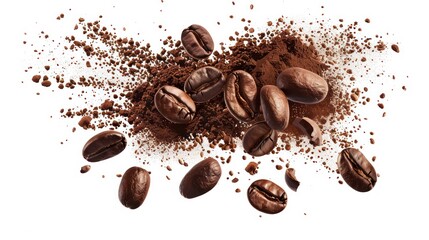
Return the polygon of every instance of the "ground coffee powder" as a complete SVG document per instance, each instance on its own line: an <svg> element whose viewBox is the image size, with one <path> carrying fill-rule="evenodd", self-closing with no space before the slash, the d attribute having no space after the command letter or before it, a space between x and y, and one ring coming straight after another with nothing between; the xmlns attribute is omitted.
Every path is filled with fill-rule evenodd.
<svg viewBox="0 0 429 240"><path fill-rule="evenodd" d="M352 135L362 129L358 122L367 118L355 112L356 107L376 104L383 110L384 104L379 101L372 101L364 95L373 81L367 81L364 88L355 86L357 81L365 78L365 74L370 72L373 55L388 50L380 35L369 37L361 36L362 29L357 21L347 24L341 19L336 24L323 20L298 24L285 16L272 21L268 21L265 30L258 32L251 26L251 20L240 19L248 24L243 31L236 31L227 42L214 43L222 50L214 52L210 58L198 61L188 56L181 44L178 36L170 36L162 41L163 46L159 52L152 49L150 44L134 40L132 36L124 37L119 35L113 27L103 26L101 16L96 21L88 21L83 18L78 19L73 29L74 33L67 36L56 46L46 44L44 48L62 48L63 54L82 53L79 58L72 57L70 61L55 70L47 64L41 69L34 69L30 66L26 69L32 82L49 88L68 89L86 100L86 104L60 110L62 118L77 118L76 124L85 129L97 129L125 127L129 136L135 138L133 144L143 147L144 151L190 151L207 140L211 148L219 147L224 150L234 152L244 132L252 123L241 123L231 116L226 107L221 94L205 103L198 104L195 118L190 124L179 125L169 122L157 111L153 102L153 98L157 90L164 85L171 85L183 89L185 80L196 69L206 66L214 66L226 75L235 70L245 70L253 75L259 88L268 84L274 84L279 73L289 67L300 67L316 73L324 77L328 83L330 91L325 99L318 104L308 105L290 102L290 119L308 117L320 125L324 140L320 148L314 148L303 133L291 124L280 137L282 142L273 152L291 151L315 162L317 157L326 169L335 173L334 159L337 152L334 146L343 148L358 145L359 141ZM109 96L98 107L92 104L91 98L101 92L105 96ZM66 70L72 65L84 66L86 70L71 74ZM40 41L48 41L49 37L43 30L39 36ZM399 52L399 47L395 42L391 47L394 52ZM305 26L316 26L317 30L306 30ZM30 40L25 40L24 44L31 46ZM338 128L339 123L350 127ZM43 53L45 49L38 49L36 53ZM228 159L221 158L223 163L228 163ZM365 24L370 24L369 19L364 19ZM286 162L279 158L282 165Z"/></svg>

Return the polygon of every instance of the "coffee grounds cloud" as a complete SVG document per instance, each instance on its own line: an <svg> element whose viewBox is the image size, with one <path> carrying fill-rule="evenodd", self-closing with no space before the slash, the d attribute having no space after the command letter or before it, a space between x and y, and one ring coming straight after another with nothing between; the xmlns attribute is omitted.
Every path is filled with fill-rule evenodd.
<svg viewBox="0 0 429 240"><path fill-rule="evenodd" d="M349 129L339 130L332 126L340 122L347 124L347 119L356 117L354 110L358 104L370 105L369 99L360 100L367 90L354 87L355 76L351 67L346 69L351 63L365 63L373 51L382 52L388 50L385 43L378 38L361 38L356 35L359 30L357 21L348 25L340 21L340 25L328 26L321 25L319 32L310 34L301 30L295 22L283 17L273 22L267 22L267 30L258 33L250 26L243 34L238 33L226 43L218 43L221 50L213 52L210 58L198 61L189 57L177 36L171 36L163 40L164 47L158 52L152 50L150 44L137 41L130 37L121 37L110 27L103 26L101 19L89 22L82 18L77 22L74 31L81 31L81 34L67 36L64 52L83 52L88 58L81 63L90 70L103 67L127 80L119 81L100 78L93 74L72 79L63 79L63 73L45 69L32 69L30 80L45 87L53 87L75 89L100 89L112 95L111 99L105 99L109 106L102 105L98 106L85 105L72 109L60 109L62 117L80 120L80 126L86 129L100 129L125 127L128 131L128 135L137 139L135 144L146 146L153 151L167 150L174 146L174 150L181 150L189 151L206 139L211 147L217 146L227 151L234 151L242 136L249 126L260 119L247 123L240 122L229 113L220 94L204 104L197 104L197 110L193 121L188 124L179 126L165 119L157 110L153 101L154 94L162 87L168 85L183 89L185 81L193 71L205 66L214 66L226 76L236 70L244 70L253 76L259 89L265 85L274 85L277 77L281 72L291 67L300 67L324 77L328 83L330 91L322 102L312 105L290 102L290 121L298 117L308 117L322 127L320 131L331 136L318 151L331 151L333 145L343 148L354 146L357 142ZM306 136L291 124L279 138L283 143L271 153L275 154L296 149L311 159L314 149L306 145ZM364 55L356 61L355 54ZM150 140L152 146L147 146L146 140ZM331 160L329 154L323 162ZM332 33L337 29L342 29L337 33ZM359 126L355 131L361 130Z"/></svg>

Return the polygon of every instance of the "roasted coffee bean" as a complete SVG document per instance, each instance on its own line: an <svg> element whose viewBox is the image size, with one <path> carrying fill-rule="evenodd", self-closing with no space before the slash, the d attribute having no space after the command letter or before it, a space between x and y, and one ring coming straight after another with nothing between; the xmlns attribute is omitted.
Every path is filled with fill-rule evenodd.
<svg viewBox="0 0 429 240"><path fill-rule="evenodd" d="M126 138L122 133L116 131L108 130L95 135L87 141L82 150L82 154L85 159L90 162L96 162L104 160L112 157L117 155L122 152L125 148L127 143Z"/></svg>
<svg viewBox="0 0 429 240"><path fill-rule="evenodd" d="M223 88L225 84L226 80L223 75L221 71L216 68L209 66L203 67L192 72L185 82L184 89L195 102L200 103L208 101L223 91Z"/></svg>
<svg viewBox="0 0 429 240"><path fill-rule="evenodd" d="M135 209L141 206L147 196L150 185L150 176L148 172L144 169L139 167L131 167L123 174L121 182L120 182L118 194L120 202L126 207L131 209Z"/></svg>
<svg viewBox="0 0 429 240"><path fill-rule="evenodd" d="M257 87L256 83L253 77L248 73L244 71L240 70L236 70L227 77L227 81L224 90L224 97L225 103L228 109L232 116L241 121L247 122L255 118L259 109L259 99Z"/></svg>
<svg viewBox="0 0 429 240"><path fill-rule="evenodd" d="M210 56L214 49L214 43L212 38L208 31L203 27L199 25L194 24L183 30L181 35L181 39L183 46L187 52L190 56L196 59L202 59L206 58Z"/></svg>
<svg viewBox="0 0 429 240"><path fill-rule="evenodd" d="M375 170L371 163L367 159L358 149L351 148L347 148L342 150L338 157L337 161L338 169L341 175L347 184L352 188L357 191L362 192L366 192L371 190L375 185L377 181L377 175Z"/></svg>
<svg viewBox="0 0 429 240"><path fill-rule="evenodd" d="M194 198L202 195L206 193L215 187L221 176L221 167L217 160L210 157L208 157L191 168L181 181L179 189L181 194L186 198Z"/></svg>
<svg viewBox="0 0 429 240"><path fill-rule="evenodd" d="M273 150L276 145L278 136L277 131L272 129L264 122L258 122L249 128L244 135L242 141L244 150L248 153L253 156L261 156L269 153Z"/></svg>
<svg viewBox="0 0 429 240"><path fill-rule="evenodd" d="M285 175L285 179L286 183L291 190L296 191L300 184L300 183L297 179L295 175L295 169L293 168L287 168L286 171Z"/></svg>
<svg viewBox="0 0 429 240"><path fill-rule="evenodd" d="M166 85L160 88L155 95L154 102L157 109L166 119L174 123L181 124L185 124L191 122L193 119L195 114L196 108L194 101L183 91L178 88L171 86Z"/></svg>
<svg viewBox="0 0 429 240"><path fill-rule="evenodd" d="M260 97L261 107L265 121L272 129L281 131L285 130L288 125L289 121L289 109L288 100L286 96L281 89L276 86L272 85L266 85L261 88L260 93Z"/></svg>
<svg viewBox="0 0 429 240"><path fill-rule="evenodd" d="M269 180L262 179L256 181L252 183L248 189L247 193L248 199L251 205L258 210L265 213L271 214L275 214L280 212L286 208L287 202L287 195L285 191L279 186L273 182Z"/></svg>
<svg viewBox="0 0 429 240"><path fill-rule="evenodd" d="M296 67L292 67L287 69L280 73L276 80L276 85L284 91L286 95L289 100L294 102L306 104L313 104L318 103L325 99L328 93L328 85L325 79L315 73L302 68Z"/></svg>
<svg viewBox="0 0 429 240"><path fill-rule="evenodd" d="M319 146L322 142L322 134L320 129L316 122L315 122L311 119L306 117L300 118L298 117L294 120L293 125L297 127L300 131L309 136L310 140L310 143L316 146Z"/></svg>

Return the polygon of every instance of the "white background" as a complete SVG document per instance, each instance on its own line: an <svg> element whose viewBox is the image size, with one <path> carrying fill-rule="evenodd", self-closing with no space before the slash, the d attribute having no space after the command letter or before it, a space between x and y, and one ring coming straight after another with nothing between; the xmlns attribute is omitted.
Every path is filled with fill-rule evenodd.
<svg viewBox="0 0 429 240"><path fill-rule="evenodd" d="M1 117L0 198L0 239L226 239L313 239L386 239L390 238L427 239L427 218L428 214L427 179L428 159L426 151L428 131L427 122L427 32L428 15L420 1L261 1L237 1L234 8L229 0L221 4L214 1L164 1L163 5L158 1L104 1L98 5L90 1L14 1L0 8ZM59 92L44 88L31 82L31 74L23 72L29 65L41 69L45 63L35 61L35 55L21 41L33 42L29 36L37 36L38 32L45 31L52 36L69 35L79 16L93 21L101 14L105 25L112 24L119 29L126 27L125 37L141 32L140 39L155 41L168 35L179 36L181 29L192 23L198 23L212 29L216 40L227 41L227 37L233 33L239 21L229 21L229 15L251 19L256 26L263 26L267 20L274 20L283 14L294 20L312 20L322 15L336 24L341 17L347 22L371 18L371 24L365 26L366 33L390 34L386 40L400 43L400 55L389 51L385 69L397 76L397 82L390 83L386 105L388 116L381 121L372 122L377 144L366 149L378 157L374 165L380 174L376 187L369 193L358 193L325 174L316 172L318 164L296 165L302 185L296 193L289 190L284 183L282 171L277 171L268 162L258 175L251 178L243 170L245 163L238 154L231 165L226 168L218 186L202 197L190 200L181 197L178 190L179 181L187 169L171 160L172 173L161 167L160 156L152 156L150 166L152 182L148 197L142 206L136 210L125 209L117 200L117 188L120 180L115 174L124 172L128 167L141 164L134 156L132 146L115 158L92 166L91 171L84 175L79 173L80 167L86 163L80 152L84 143L95 132L78 129L75 133L70 132L78 119L67 121L59 117L59 109L70 102ZM269 215L258 212L248 204L245 192L250 181L269 177L287 190L289 198L288 207L281 214ZM229 170L242 172L236 185L225 179ZM188 163L199 160L197 151L189 156ZM66 18L59 22L55 18L62 12ZM158 29L159 23L167 29L166 33ZM242 193L234 193L236 187L241 187ZM406 84L407 92L398 90ZM250 11L249 4L254 3L254 10Z"/></svg>

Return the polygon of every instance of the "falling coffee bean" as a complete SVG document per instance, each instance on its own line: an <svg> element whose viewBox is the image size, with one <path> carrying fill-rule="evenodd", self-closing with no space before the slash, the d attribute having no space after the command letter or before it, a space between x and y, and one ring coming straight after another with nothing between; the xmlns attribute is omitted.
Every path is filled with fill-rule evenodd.
<svg viewBox="0 0 429 240"><path fill-rule="evenodd" d="M120 182L118 194L120 202L126 207L131 209L135 209L141 206L147 196L150 185L150 176L148 172L144 169L139 167L131 167L123 174L121 182Z"/></svg>
<svg viewBox="0 0 429 240"><path fill-rule="evenodd" d="M275 214L280 212L284 210L287 204L287 195L285 191L279 186L273 182L269 180L262 179L256 181L252 183L248 189L247 193L248 199L251 205L258 210L265 213L271 214Z"/></svg>
<svg viewBox="0 0 429 240"><path fill-rule="evenodd" d="M82 150L82 154L85 159L90 162L96 162L104 160L115 156L122 152L125 148L127 143L125 136L121 133L116 131L108 130L95 135L87 141Z"/></svg>
<svg viewBox="0 0 429 240"><path fill-rule="evenodd" d="M214 67L206 66L208 67L203 67L192 72L185 82L184 89L195 102L200 103L208 101L223 91L223 88L225 84L226 80L223 75L221 71Z"/></svg>
<svg viewBox="0 0 429 240"><path fill-rule="evenodd" d="M347 184L352 188L357 191L362 192L366 192L371 190L375 185L377 181L377 175L375 170L371 163L367 159L358 149L351 148L347 148L342 150L338 157L337 163L339 172Z"/></svg>
<svg viewBox="0 0 429 240"><path fill-rule="evenodd" d="M272 85L266 85L261 88L260 93L260 97L261 107L263 114L265 120L268 125L271 128L275 130L281 131L285 130L288 125L289 121L289 109L288 100L282 90L276 86Z"/></svg>
<svg viewBox="0 0 429 240"><path fill-rule="evenodd" d="M226 84L224 90L224 97L225 103L228 109L232 116L241 121L247 122L254 119L259 109L259 99L257 87L256 83L253 77L248 73L244 71L240 70L236 70L227 77Z"/></svg>
<svg viewBox="0 0 429 240"><path fill-rule="evenodd" d="M182 31L181 37L181 41L185 49L190 56L196 59L202 59L206 58L210 56L214 49L214 43L212 38L208 31L203 27L197 24L193 24L187 28Z"/></svg>
<svg viewBox="0 0 429 240"><path fill-rule="evenodd" d="M322 142L322 134L320 129L316 122L315 122L311 119L306 117L300 118L298 117L294 120L293 125L297 127L300 131L309 136L310 140L310 143L316 146L319 146Z"/></svg>
<svg viewBox="0 0 429 240"><path fill-rule="evenodd" d="M293 168L287 168L286 170L285 179L286 183L290 189L296 192L298 187L299 187L300 183L297 179L295 175L295 169Z"/></svg>
<svg viewBox="0 0 429 240"><path fill-rule="evenodd" d="M325 99L327 95L328 91L328 85L325 79L315 73L302 68L296 67L292 67L287 69L280 73L276 80L276 85L284 91L289 100L294 102L306 104L313 104L318 103Z"/></svg>
<svg viewBox="0 0 429 240"><path fill-rule="evenodd" d="M181 194L186 198L194 198L202 195L206 193L215 187L221 176L221 167L217 160L210 157L208 157L191 168L181 181L179 189Z"/></svg>
<svg viewBox="0 0 429 240"><path fill-rule="evenodd" d="M178 88L171 86L166 85L162 87L156 92L154 100L155 106L160 113L162 115L168 120L174 123L181 124L185 124L191 122L193 119L196 111L196 107L194 101L183 91Z"/></svg>
<svg viewBox="0 0 429 240"><path fill-rule="evenodd" d="M244 135L242 141L244 150L248 153L253 156L261 156L269 153L273 150L276 145L278 136L276 131L272 129L264 122L258 122L249 128Z"/></svg>

